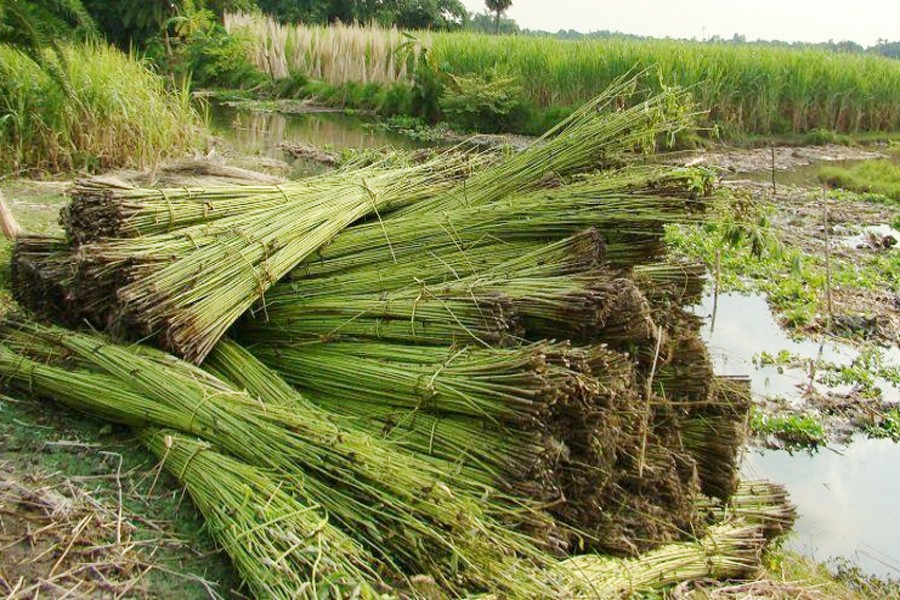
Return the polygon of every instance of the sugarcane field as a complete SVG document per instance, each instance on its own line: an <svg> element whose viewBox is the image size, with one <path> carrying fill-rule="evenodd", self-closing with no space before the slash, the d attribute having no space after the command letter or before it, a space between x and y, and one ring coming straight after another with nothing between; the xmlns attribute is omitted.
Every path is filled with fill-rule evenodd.
<svg viewBox="0 0 900 600"><path fill-rule="evenodd" d="M900 5L882 0L757 3L643 0L627 4L483 0L0 0L0 597L12 600L95 598L378 600L398 599L900 600L900 235Z"/></svg>

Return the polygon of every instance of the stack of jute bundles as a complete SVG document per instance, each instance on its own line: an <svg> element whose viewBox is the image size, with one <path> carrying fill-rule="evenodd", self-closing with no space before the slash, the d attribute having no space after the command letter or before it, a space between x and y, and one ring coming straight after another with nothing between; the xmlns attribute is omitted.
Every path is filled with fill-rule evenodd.
<svg viewBox="0 0 900 600"><path fill-rule="evenodd" d="M451 596L486 590L512 597L575 596L580 586L559 573L552 555L587 550L629 554L702 532L707 524L696 502L704 494L727 499L735 489L736 457L747 408L745 382L715 379L694 318L684 308L702 291L702 268L665 261L663 238L666 223L702 218L712 179L704 171L636 164L628 157L690 123L679 93L671 91L629 107L621 100L637 84L624 79L524 152L499 159L451 151L405 166L391 159L278 186L155 190L82 181L63 217L69 240L23 238L14 252L16 289L23 302L72 324L85 320L120 336L147 339L185 359L24 321L6 323L2 371L11 385L141 429L143 439L184 483L257 595L280 595L305 577L311 598L321 585L372 592L409 589L423 577ZM292 521L284 527L261 498L271 496ZM250 512L232 510L244 491L259 501ZM231 484L211 490L217 468ZM323 556L334 571L317 569Z"/></svg>

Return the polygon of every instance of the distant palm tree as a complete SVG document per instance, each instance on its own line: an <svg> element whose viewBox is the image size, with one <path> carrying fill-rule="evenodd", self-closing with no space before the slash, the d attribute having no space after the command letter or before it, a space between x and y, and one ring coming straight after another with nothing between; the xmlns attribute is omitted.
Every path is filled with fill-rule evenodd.
<svg viewBox="0 0 900 600"><path fill-rule="evenodd" d="M500 32L500 22L502 14L512 5L512 0L486 0L485 3L487 7L490 11L495 13L495 30L498 35Z"/></svg>
<svg viewBox="0 0 900 600"><path fill-rule="evenodd" d="M0 43L14 47L28 56L48 72L68 92L70 87L67 79L64 75L65 57L62 48L62 42L93 33L95 25L79 0L0 0ZM45 48L50 48L57 58L57 62L47 59Z"/></svg>

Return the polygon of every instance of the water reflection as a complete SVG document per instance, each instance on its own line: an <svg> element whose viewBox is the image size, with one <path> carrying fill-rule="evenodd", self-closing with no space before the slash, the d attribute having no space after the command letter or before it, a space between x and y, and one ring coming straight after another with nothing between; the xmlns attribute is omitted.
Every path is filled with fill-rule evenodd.
<svg viewBox="0 0 900 600"><path fill-rule="evenodd" d="M408 137L373 127L374 120L361 116L352 116L339 113L320 113L296 115L288 115L235 109L217 105L212 111L210 126L213 132L241 154L262 156L284 160L288 158L278 146L283 142L301 141L319 147L339 152L345 149L361 149L391 146L398 148L412 148L418 145Z"/></svg>
<svg viewBox="0 0 900 600"><path fill-rule="evenodd" d="M850 446L823 450L814 455L802 453L792 455L782 451L748 451L741 472L747 478L763 478L785 484L799 510L798 522L787 546L821 561L838 556L852 558L867 572L883 576L900 576L900 520L896 515L896 498L900 491L900 447L888 440L870 440L858 436ZM720 295L717 302L709 295L695 311L706 319L702 334L708 343L717 374L750 375L753 392L758 395L779 395L798 401L801 391L797 385L808 385L808 377L801 369L786 369L782 374L774 367L755 368L752 358L763 350L773 353L783 350L808 358L844 363L854 360L858 352L850 346L833 342L798 341L790 339L775 321L763 296L750 296L731 293ZM898 400L898 391L882 381L885 399ZM894 348L885 354L888 360L898 363L898 350ZM714 326L712 316L714 305L716 310Z"/></svg>
<svg viewBox="0 0 900 600"><path fill-rule="evenodd" d="M800 400L801 386L810 385L809 377L803 369L779 368L775 366L755 367L752 359L763 351L776 354L783 349L801 358L844 364L852 362L859 354L857 348L831 340L820 342L807 339L801 340L791 339L774 319L764 295L720 294L717 301L709 294L695 310L695 314L706 317L702 335L709 347L715 370L718 374L750 376L754 394L765 396L779 396L796 401ZM900 391L884 380L877 380L886 401L900 402ZM900 352L896 347L884 351L885 361L894 364L900 363ZM819 384L814 384L821 391L828 391ZM834 392L845 391L831 387Z"/></svg>
<svg viewBox="0 0 900 600"><path fill-rule="evenodd" d="M866 572L884 576L900 577L900 521L897 517L896 499L900 491L900 447L888 440L857 439L849 446L820 452L811 456L803 453L792 456L782 451L749 452L741 471L748 478L764 478L786 484L793 502L799 507L799 515L794 532L786 544L790 548L821 561L838 556L851 558Z"/></svg>

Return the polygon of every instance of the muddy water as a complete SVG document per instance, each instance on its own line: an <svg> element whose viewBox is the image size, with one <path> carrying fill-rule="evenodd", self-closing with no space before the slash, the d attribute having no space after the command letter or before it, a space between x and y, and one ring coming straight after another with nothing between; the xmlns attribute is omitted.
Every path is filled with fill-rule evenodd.
<svg viewBox="0 0 900 600"><path fill-rule="evenodd" d="M900 577L900 519L897 515L897 499L900 493L900 447L889 440L871 440L859 436L850 446L823 449L814 454L749 450L741 470L747 478L764 478L786 484L800 516L787 546L821 561L840 556L856 561L866 572L882 576ZM716 301L710 296L695 311L707 319L702 334L708 344L718 374L750 375L754 394L766 396L779 395L791 400L799 398L801 386L808 385L808 377L801 369L780 371L775 367L755 368L752 358L764 350L774 354L783 349L808 358L818 358L841 363L851 361L856 355L855 349L841 344L791 340L778 325L768 308L764 297L723 294ZM897 391L889 385L882 385L886 399L898 401ZM896 348L886 355L896 362L900 356Z"/></svg>
<svg viewBox="0 0 900 600"><path fill-rule="evenodd" d="M775 182L777 186L791 186L814 187L823 185L819 177L822 166L830 166L842 168L850 168L865 161L859 160L836 160L834 161L818 161L811 164L789 169L777 169L774 174ZM739 172L726 176L726 179L735 180L746 180L763 183L770 183L772 179L772 173L769 169L750 172ZM895 164L900 165L900 151L884 149L883 152L889 160Z"/></svg>
<svg viewBox="0 0 900 600"><path fill-rule="evenodd" d="M823 562L840 555L854 561L866 572L881 576L900 577L900 522L897 503L900 491L900 447L888 440L874 440L859 438L848 446L825 449L811 456L805 453L788 454L782 451L748 452L741 472L747 478L763 478L784 483L799 511L799 518L786 546Z"/></svg>
<svg viewBox="0 0 900 600"><path fill-rule="evenodd" d="M769 397L778 396L790 400L799 400L802 386L812 385L820 391L845 391L838 388L826 388L819 384L811 381L805 369L780 368L775 366L757 367L752 360L763 351L775 354L784 349L804 359L819 360L840 364L851 363L858 355L858 350L851 346L831 341L795 340L790 338L778 324L772 314L763 295L720 294L717 301L710 295L694 311L706 319L702 334L708 346L717 373L731 375L749 375L754 394ZM876 380L883 392L884 399L889 402L900 402L900 391L884 380ZM883 352L886 362L900 365L900 352L896 347Z"/></svg>
<svg viewBox="0 0 900 600"><path fill-rule="evenodd" d="M211 108L210 129L237 153L250 156L258 156L286 161L293 166L293 176L303 176L322 169L316 165L291 159L279 146L282 142L302 142L330 151L339 153L349 149L357 150L387 147L409 149L421 146L408 137L378 128L374 119L363 116L353 116L340 113L318 113L294 115L261 112L215 105Z"/></svg>

